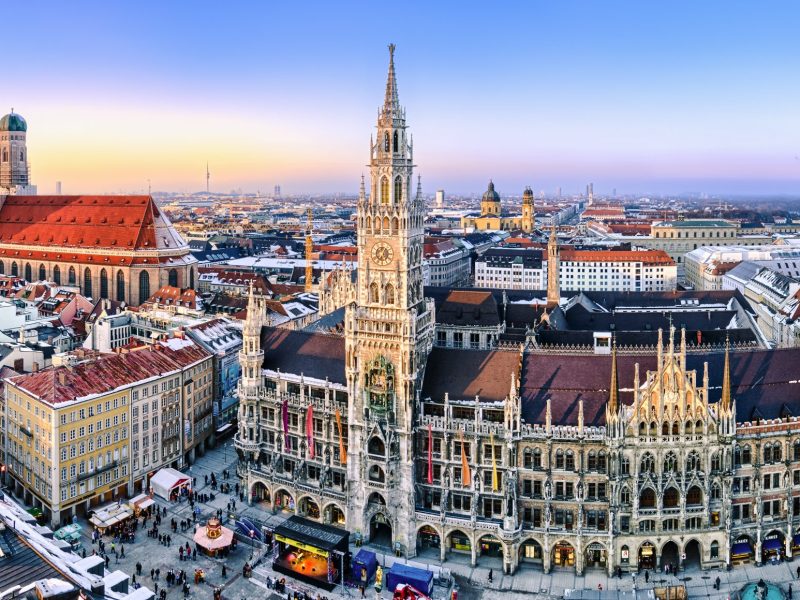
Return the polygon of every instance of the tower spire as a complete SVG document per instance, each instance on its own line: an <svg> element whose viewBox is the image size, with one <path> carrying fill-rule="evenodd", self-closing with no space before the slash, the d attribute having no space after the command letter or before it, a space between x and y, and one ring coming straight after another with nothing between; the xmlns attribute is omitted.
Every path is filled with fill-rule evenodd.
<svg viewBox="0 0 800 600"><path fill-rule="evenodd" d="M614 337L612 344L612 354L611 375L611 379L609 391L609 399L608 403L609 407L609 413L614 414L618 411L619 403L619 393L617 367L617 352L616 337Z"/></svg>
<svg viewBox="0 0 800 600"><path fill-rule="evenodd" d="M399 108L399 102L393 57L396 46L391 42L388 46L390 57L386 88L384 108L384 112L396 112Z"/></svg>
<svg viewBox="0 0 800 600"><path fill-rule="evenodd" d="M729 336L726 335L726 345L724 361L724 367L722 388L721 405L722 409L727 411L730 407L731 403L731 389L730 372L729 349Z"/></svg>

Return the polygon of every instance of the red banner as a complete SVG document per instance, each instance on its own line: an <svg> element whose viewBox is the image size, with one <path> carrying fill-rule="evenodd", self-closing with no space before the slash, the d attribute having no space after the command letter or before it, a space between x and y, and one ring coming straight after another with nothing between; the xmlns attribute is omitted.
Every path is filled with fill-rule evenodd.
<svg viewBox="0 0 800 600"><path fill-rule="evenodd" d="M306 422L306 431L309 456L313 460L315 457L315 445L313 435L314 428L313 425L313 405L310 403L307 409Z"/></svg>

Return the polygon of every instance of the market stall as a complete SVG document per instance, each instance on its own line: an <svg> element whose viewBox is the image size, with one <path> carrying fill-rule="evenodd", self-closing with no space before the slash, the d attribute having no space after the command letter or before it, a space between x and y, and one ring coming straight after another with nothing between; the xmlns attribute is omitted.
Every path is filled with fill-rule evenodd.
<svg viewBox="0 0 800 600"><path fill-rule="evenodd" d="M162 468L150 480L150 492L168 500L176 500L181 489L190 487L191 483L191 478L183 473L171 468Z"/></svg>
<svg viewBox="0 0 800 600"><path fill-rule="evenodd" d="M133 516L133 510L126 504L117 503L95 510L88 521L93 525L103 534L110 528L112 528L123 523Z"/></svg>
<svg viewBox="0 0 800 600"><path fill-rule="evenodd" d="M343 559L349 548L349 532L337 527L316 522L294 515L275 528L273 537L279 547L277 558L272 562L274 570L331 592L341 579L343 572L347 567Z"/></svg>
<svg viewBox="0 0 800 600"><path fill-rule="evenodd" d="M374 552L362 548L356 555L352 562L352 580L357 584L366 586L375 574L377 566L377 558Z"/></svg>
<svg viewBox="0 0 800 600"><path fill-rule="evenodd" d="M141 494L133 498L128 501L128 504L134 512L135 516L139 516L142 512L146 511L149 507L155 504L155 502L151 496L147 494Z"/></svg>
<svg viewBox="0 0 800 600"><path fill-rule="evenodd" d="M218 518L212 518L207 521L206 527L199 527L195 533L193 539L196 545L206 554L215 558L232 546L234 534L232 530L222 526Z"/></svg>

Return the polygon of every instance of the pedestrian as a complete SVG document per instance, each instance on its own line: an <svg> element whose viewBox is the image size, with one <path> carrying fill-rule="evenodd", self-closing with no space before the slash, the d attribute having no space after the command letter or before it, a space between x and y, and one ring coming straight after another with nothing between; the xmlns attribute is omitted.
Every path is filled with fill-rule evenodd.
<svg viewBox="0 0 800 600"><path fill-rule="evenodd" d="M493 582L493 573L492 569L490 569L488 575L488 581L489 583Z"/></svg>
<svg viewBox="0 0 800 600"><path fill-rule="evenodd" d="M105 565L107 569L109 567L110 559L108 555L106 555L105 560Z"/></svg>
<svg viewBox="0 0 800 600"><path fill-rule="evenodd" d="M140 562L137 561L136 566L135 564L136 571L138 575L141 575L142 570L142 566Z"/></svg>
<svg viewBox="0 0 800 600"><path fill-rule="evenodd" d="M792 585L790 582L788 589L788 596L789 600L792 600L793 596L793 590Z"/></svg>
<svg viewBox="0 0 800 600"><path fill-rule="evenodd" d="M649 583L649 571L647 570L645 570L645 578L646 584Z"/></svg>
<svg viewBox="0 0 800 600"><path fill-rule="evenodd" d="M223 563L222 567L222 571L221 573L223 578L225 578L227 575L227 570L225 565Z"/></svg>
<svg viewBox="0 0 800 600"><path fill-rule="evenodd" d="M156 580L160 579L160 568L156 568L155 572L156 578Z"/></svg>
<svg viewBox="0 0 800 600"><path fill-rule="evenodd" d="M182 561L183 559L183 553L184 551L182 546L180 547L179 548L179 560Z"/></svg>
<svg viewBox="0 0 800 600"><path fill-rule="evenodd" d="M155 578L155 570L153 569L151 569L150 574L151 580L154 580Z"/></svg>
<svg viewBox="0 0 800 600"><path fill-rule="evenodd" d="M121 558L125 558L124 544L123 546L122 544L120 548L121 550Z"/></svg>
<svg viewBox="0 0 800 600"><path fill-rule="evenodd" d="M132 583L135 584L136 584L136 574L133 574L131 577Z"/></svg>

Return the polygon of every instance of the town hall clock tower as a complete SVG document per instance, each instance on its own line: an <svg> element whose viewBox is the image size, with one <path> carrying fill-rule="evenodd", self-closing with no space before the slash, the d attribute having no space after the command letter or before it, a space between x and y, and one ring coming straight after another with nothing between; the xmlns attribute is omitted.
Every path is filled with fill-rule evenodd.
<svg viewBox="0 0 800 600"><path fill-rule="evenodd" d="M413 191L413 149L405 118L405 111L399 103L394 66L394 45L389 45L390 57L384 104L380 110L377 125L377 138L370 141L370 186L368 196L363 176L357 209L358 252L359 260L356 301L347 306L345 321L347 378L350 395L348 420L347 463L350 498L347 521L351 529L374 541L398 547L411 554L415 553L413 435L417 401L428 353L433 345L434 303L424 298L422 272L424 205L420 185Z"/></svg>

